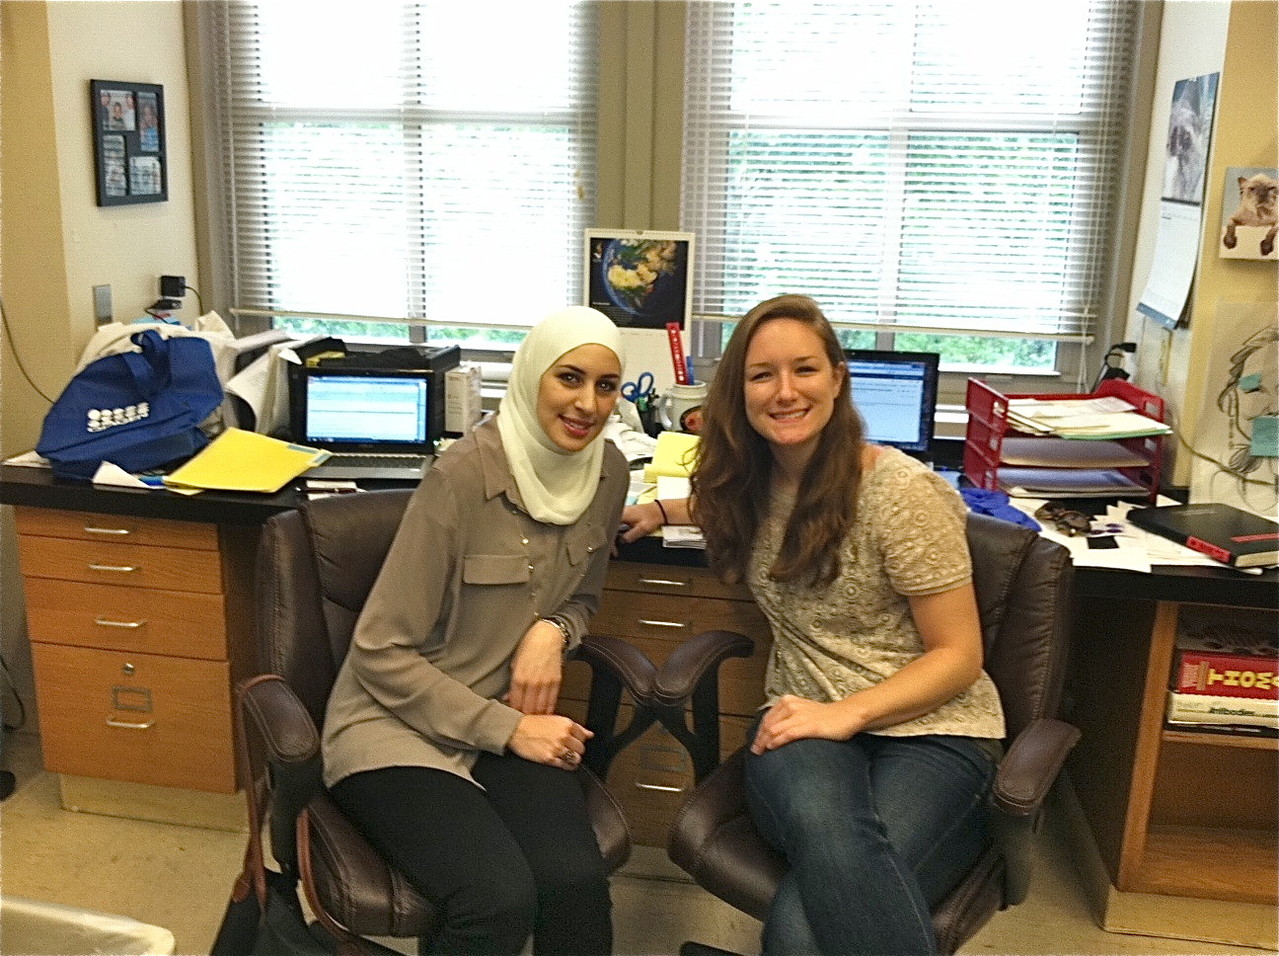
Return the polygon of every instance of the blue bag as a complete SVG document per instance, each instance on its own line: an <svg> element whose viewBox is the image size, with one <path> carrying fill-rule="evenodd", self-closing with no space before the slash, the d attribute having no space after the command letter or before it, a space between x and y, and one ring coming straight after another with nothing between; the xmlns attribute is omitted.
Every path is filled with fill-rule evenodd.
<svg viewBox="0 0 1279 956"><path fill-rule="evenodd" d="M107 356L91 362L75 375L46 415L36 452L50 461L55 477L91 479L102 461L109 461L130 472L144 471L193 455L209 441L198 426L223 402L223 392L209 343L198 336L164 337L152 329L130 337L142 350Z"/></svg>

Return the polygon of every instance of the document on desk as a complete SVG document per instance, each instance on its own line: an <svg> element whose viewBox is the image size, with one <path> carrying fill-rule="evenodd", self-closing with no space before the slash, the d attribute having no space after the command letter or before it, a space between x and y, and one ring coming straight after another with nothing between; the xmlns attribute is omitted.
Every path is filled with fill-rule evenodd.
<svg viewBox="0 0 1279 956"><path fill-rule="evenodd" d="M664 547L700 549L705 549L705 539L700 527L693 525L665 525L661 530ZM657 477L655 498L665 500L686 499L690 493L690 482L688 478L662 475Z"/></svg>
<svg viewBox="0 0 1279 956"><path fill-rule="evenodd" d="M330 457L328 451L278 440L256 433L230 427L189 461L164 478L165 485L172 488L275 493L299 475Z"/></svg>
<svg viewBox="0 0 1279 956"><path fill-rule="evenodd" d="M1089 544L1090 538L1083 536L1068 536L1055 530L1050 523L1040 520L1042 536L1067 547L1075 567L1095 567L1151 573L1152 565L1224 567L1221 563L1193 550L1137 528L1126 520L1128 512L1132 507L1143 507L1127 501L1107 506L1105 513L1094 517L1094 525L1117 524L1123 529L1113 536L1115 547L1099 548ZM1033 517L1034 511L1045 503L1046 499L1012 498L1010 504ZM1169 505L1178 502L1160 495L1156 504ZM1245 569L1259 573L1261 569Z"/></svg>

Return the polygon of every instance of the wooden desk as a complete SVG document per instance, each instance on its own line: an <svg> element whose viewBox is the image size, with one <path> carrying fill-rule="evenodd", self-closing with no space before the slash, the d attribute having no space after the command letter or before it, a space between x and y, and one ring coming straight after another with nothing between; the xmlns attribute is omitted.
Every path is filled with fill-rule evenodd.
<svg viewBox="0 0 1279 956"><path fill-rule="evenodd" d="M1152 574L1081 568L1076 571L1076 628L1067 716L1085 732L1067 767L1086 837L1099 859L1099 913L1106 928L1140 930L1121 903L1134 897L1192 901L1201 910L1209 902L1242 907L1247 920L1274 909L1276 748L1271 741L1189 738L1163 730L1162 712L1177 618L1183 607L1240 607L1273 623L1279 610L1279 571L1252 576L1220 568L1164 568ZM662 659L688 630L731 625L756 637L758 648L752 659L728 662L722 706L724 747L741 742L761 678L768 633L743 591L725 588L709 575L701 552L663 548L657 539L648 539L626 547L609 578L599 619ZM300 506L303 498L291 490L273 496L208 493L188 498L167 493L106 490L54 479L45 471L0 466L0 502L30 508L201 523L217 530L220 551L242 584L252 578L243 558L257 526L272 514ZM632 800L640 842L664 843L665 827L691 781L691 768L677 743L661 738L660 729L609 777ZM249 665L248 640L229 633L227 643L228 682ZM580 676L566 678L566 700L581 702ZM1146 931L1169 935L1166 913L1160 925ZM229 682L213 690L229 694Z"/></svg>
<svg viewBox="0 0 1279 956"><path fill-rule="evenodd" d="M58 774L64 808L242 830L245 816L234 762L232 692L235 683L256 671L251 618L254 559L259 525L273 513L297 507L301 498L289 491L275 496L203 494L189 498L162 491L105 490L83 483L55 480L47 470L5 466L0 474L0 501L14 506L45 768Z"/></svg>

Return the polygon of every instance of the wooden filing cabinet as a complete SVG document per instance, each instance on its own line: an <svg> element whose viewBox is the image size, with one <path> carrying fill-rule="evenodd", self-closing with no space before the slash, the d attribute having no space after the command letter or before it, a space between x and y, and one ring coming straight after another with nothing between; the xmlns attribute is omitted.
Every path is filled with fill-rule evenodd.
<svg viewBox="0 0 1279 956"><path fill-rule="evenodd" d="M18 506L15 514L32 652L45 768L59 774L230 795L238 789L233 747L232 688L250 669L252 558L256 530L203 523Z"/></svg>
<svg viewBox="0 0 1279 956"><path fill-rule="evenodd" d="M726 660L720 668L721 751L724 757L744 744L747 730L763 697L763 678L770 642L768 624L744 586L725 586L709 570L616 560L611 564L599 611L590 624L592 632L626 639L644 651L659 667L679 644L701 631L723 629L741 632L756 641L752 656ZM621 805L636 844L665 847L669 826L694 785L691 760L681 744L661 726L655 724L616 757L608 775L608 787ZM567 668L561 709L578 720L584 718L590 671L586 664L576 661ZM624 728L631 717L627 706L618 722Z"/></svg>

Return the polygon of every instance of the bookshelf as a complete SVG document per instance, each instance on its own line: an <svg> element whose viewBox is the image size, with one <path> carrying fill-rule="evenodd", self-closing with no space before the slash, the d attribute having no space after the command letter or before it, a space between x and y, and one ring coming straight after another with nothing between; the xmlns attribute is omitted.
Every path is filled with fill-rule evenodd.
<svg viewBox="0 0 1279 956"><path fill-rule="evenodd" d="M1108 880L1101 921L1104 928L1127 930L1146 899L1161 898L1168 902L1154 911L1163 922L1207 920L1206 913L1219 913L1216 927L1197 938L1249 945L1271 945L1277 894L1275 876L1279 863L1279 740L1170 729L1164 722L1167 693L1174 672L1179 617L1209 614L1243 615L1262 628L1279 628L1279 612L1267 598L1254 606L1214 602L1209 583L1191 577L1177 587L1183 594L1138 595L1118 593L1122 588L1080 595L1068 688L1072 720L1084 734L1068 762L1069 780ZM1195 904L1190 910L1176 909L1176 897Z"/></svg>
<svg viewBox="0 0 1279 956"><path fill-rule="evenodd" d="M1008 437L1036 438L1013 427L1009 418L1009 399L1036 399L1055 400L1112 397L1121 399L1145 416L1159 422L1164 420L1165 407L1162 399L1123 380L1112 379L1101 382L1096 391L1089 394L1005 394L979 379L968 379L966 402L968 417L964 449L963 468L966 478L977 487L985 489L1000 489L1000 469L1005 466L1003 446ZM1163 435L1110 439L1142 460L1144 464L1113 469L1136 485L1132 495L1140 494L1152 505L1159 494ZM1059 495L1042 494L1038 497L1071 497L1066 492Z"/></svg>

